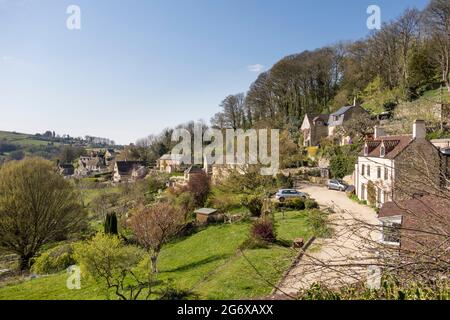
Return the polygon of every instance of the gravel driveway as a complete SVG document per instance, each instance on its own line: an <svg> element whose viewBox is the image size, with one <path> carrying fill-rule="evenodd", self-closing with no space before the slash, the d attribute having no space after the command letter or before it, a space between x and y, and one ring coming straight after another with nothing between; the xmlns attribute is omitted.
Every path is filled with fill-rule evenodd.
<svg viewBox="0 0 450 320"><path fill-rule="evenodd" d="M277 294L287 293L295 294L301 289L306 288L316 282L320 282L330 287L335 287L367 279L370 269L369 264L376 254L372 241L379 239L379 231L364 227L364 223L379 225L375 211L370 207L359 204L352 200L343 192L329 190L325 187L319 186L306 185L300 187L299 190L307 193L323 207L332 208L334 213L330 214L329 219L333 232L331 239L317 239L313 246L309 248L301 260L290 271L282 281Z"/></svg>

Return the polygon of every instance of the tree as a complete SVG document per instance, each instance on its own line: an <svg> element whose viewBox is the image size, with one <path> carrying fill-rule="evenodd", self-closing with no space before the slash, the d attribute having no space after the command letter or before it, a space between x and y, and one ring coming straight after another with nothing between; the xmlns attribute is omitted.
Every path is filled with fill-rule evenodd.
<svg viewBox="0 0 450 320"><path fill-rule="evenodd" d="M136 300L145 288L150 287L146 276L139 275L137 268L139 263L143 258L145 253L137 247L125 245L121 239L116 236L99 233L89 241L78 243L74 245L74 256L81 268L82 274L92 278L96 281L104 286L108 296L110 289L113 289L115 294L122 300ZM146 296L148 297L150 293L150 289Z"/></svg>
<svg viewBox="0 0 450 320"><path fill-rule="evenodd" d="M56 173L51 162L36 158L28 158L19 162L6 163L0 170L0 249L20 255L20 270L28 270L30 266L30 261L42 246L50 242L63 239L80 230L84 225L86 214L79 202L79 198L70 183Z"/></svg>
<svg viewBox="0 0 450 320"><path fill-rule="evenodd" d="M186 189L189 192L194 196L195 205L199 206L203 206L210 192L211 187L210 186L210 179L207 174L203 172L192 174L188 182Z"/></svg>
<svg viewBox="0 0 450 320"><path fill-rule="evenodd" d="M167 203L161 203L157 203L150 207L146 207L142 206L136 209L136 213L131 217L130 226L140 245L144 247L149 254L150 258L152 273L155 274L158 272L157 267L157 260L160 252L164 244L166 243L180 231L185 222L183 212Z"/></svg>
<svg viewBox="0 0 450 320"><path fill-rule="evenodd" d="M425 23L434 48L434 56L440 67L441 73L441 80L446 86L450 95L450 16L450 2L447 0L431 0L431 1L425 10Z"/></svg>
<svg viewBox="0 0 450 320"><path fill-rule="evenodd" d="M86 155L86 150L83 148L78 148L68 145L62 147L59 157L59 159L62 164L71 163L76 160L76 159L82 155Z"/></svg>
<svg viewBox="0 0 450 320"><path fill-rule="evenodd" d="M359 114L354 116L336 129L336 134L344 137L348 136L352 138L352 141L358 142L362 142L365 138L367 134L373 133L373 128L376 122L370 118L367 114Z"/></svg>
<svg viewBox="0 0 450 320"><path fill-rule="evenodd" d="M117 235L118 233L117 217L115 213L114 212L112 213L108 213L106 216L105 222L104 225L104 230L105 234Z"/></svg>

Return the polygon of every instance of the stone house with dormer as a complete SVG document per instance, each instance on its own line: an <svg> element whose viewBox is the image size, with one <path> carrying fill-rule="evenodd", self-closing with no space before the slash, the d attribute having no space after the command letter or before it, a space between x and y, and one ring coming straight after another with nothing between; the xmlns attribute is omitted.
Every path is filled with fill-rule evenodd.
<svg viewBox="0 0 450 320"><path fill-rule="evenodd" d="M425 193L430 191L431 186L437 187L441 186L442 161L439 150L430 142L426 138L425 122L421 120L415 120L413 127L413 134L387 136L382 128L375 127L373 139L366 140L364 147L359 156L356 164L354 174L355 192L359 199L379 207L386 202L407 199L413 194ZM426 177L423 176L426 171Z"/></svg>
<svg viewBox="0 0 450 320"><path fill-rule="evenodd" d="M368 112L365 109L358 105L351 106L345 106L333 113L329 115L325 114L315 114L307 113L305 116L300 129L303 135L303 143L304 147L317 146L321 139L334 136L336 129L354 117L360 115L365 115L369 116ZM346 144L350 143L349 137L342 137L340 143L341 144Z"/></svg>

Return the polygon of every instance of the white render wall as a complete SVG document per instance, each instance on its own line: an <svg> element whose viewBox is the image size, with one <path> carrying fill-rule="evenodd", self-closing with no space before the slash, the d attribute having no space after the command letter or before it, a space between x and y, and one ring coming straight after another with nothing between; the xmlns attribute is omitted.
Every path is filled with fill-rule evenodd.
<svg viewBox="0 0 450 320"><path fill-rule="evenodd" d="M368 200L367 189L367 185L369 181L372 181L375 187L381 189L381 198L377 201L381 204L392 200L392 187L395 175L395 163L393 160L374 157L363 157L359 156L357 164L355 166L355 174L354 176L355 190L357 197L361 200ZM381 167L381 177L377 178L377 168ZM384 170L388 169L388 178L386 181ZM364 165L364 176L361 171L362 165ZM370 177L367 173L367 168L370 167ZM385 196L385 192L389 195Z"/></svg>

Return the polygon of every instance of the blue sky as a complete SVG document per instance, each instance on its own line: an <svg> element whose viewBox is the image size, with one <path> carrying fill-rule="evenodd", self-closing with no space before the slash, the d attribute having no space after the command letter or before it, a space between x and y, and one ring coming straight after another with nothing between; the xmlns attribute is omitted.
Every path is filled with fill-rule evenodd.
<svg viewBox="0 0 450 320"><path fill-rule="evenodd" d="M396 17L409 7L424 8L428 0L294 0L69 0L0 0L0 130L34 133L50 130L75 136L92 135L111 138L119 143L126 144L170 126L191 120L203 119L207 121L218 109L219 102L228 94L245 92L261 70L266 70L282 57L290 54L313 49L342 40L356 40L368 34L366 8L372 4L380 5L383 22ZM66 9L73 3L81 8L81 30L71 31L66 28Z"/></svg>

